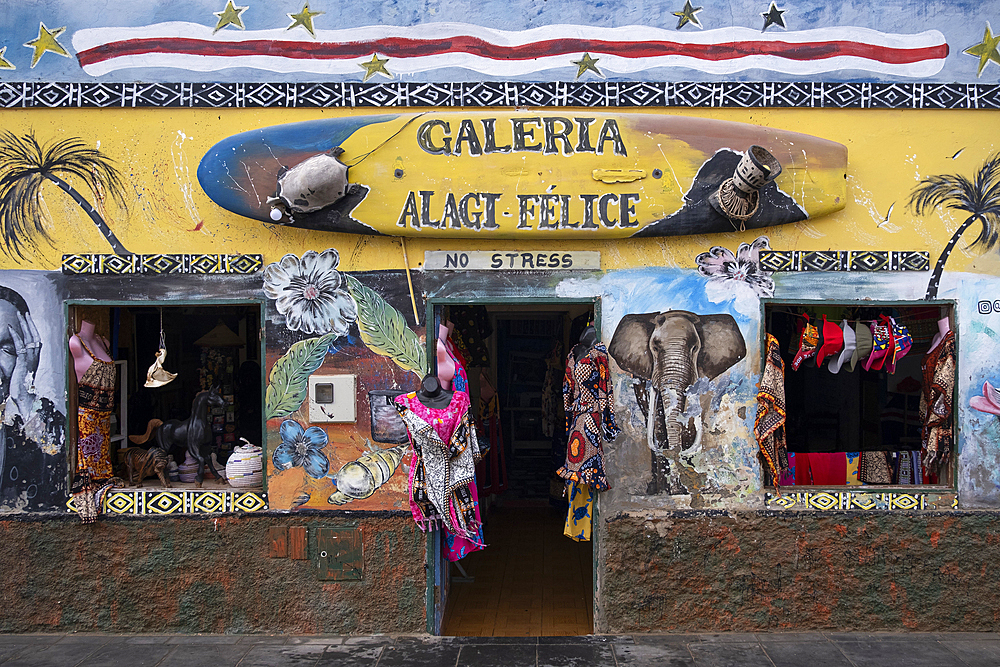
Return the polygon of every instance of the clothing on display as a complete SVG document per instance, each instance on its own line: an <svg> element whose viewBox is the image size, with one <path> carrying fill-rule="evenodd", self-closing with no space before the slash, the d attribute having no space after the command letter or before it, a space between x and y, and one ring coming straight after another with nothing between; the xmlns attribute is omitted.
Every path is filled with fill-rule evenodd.
<svg viewBox="0 0 1000 667"><path fill-rule="evenodd" d="M952 331L948 331L939 343L926 354L922 362L923 382L919 410L921 425L921 443L925 473L936 477L942 468L949 460L953 447L952 402L955 380L955 365L956 361L955 336Z"/></svg>
<svg viewBox="0 0 1000 667"><path fill-rule="evenodd" d="M757 396L758 405L754 428L755 435L760 451L760 455L776 487L780 486L781 473L788 469L787 450L784 427L786 418L784 380L784 365L778 341L773 335L767 333L766 344L765 368L761 379Z"/></svg>
<svg viewBox="0 0 1000 667"><path fill-rule="evenodd" d="M88 471L95 480L111 478L113 474L110 452L110 424L114 402L117 375L115 362L103 360L96 356L79 336L78 339L83 348L93 361L78 382L78 417L77 422L78 450L76 471L81 472Z"/></svg>
<svg viewBox="0 0 1000 667"><path fill-rule="evenodd" d="M786 481L796 485L835 486L937 484L954 448L952 393L954 389L955 345L945 307L936 305L889 306L848 304L765 306L767 329L754 432L765 477L779 491ZM787 470L782 468L780 441L768 440L769 433L781 434L787 450ZM929 349L920 372L912 351ZM784 364L793 361L792 372L784 373ZM829 373L815 372L825 364ZM861 373L850 376L860 365Z"/></svg>
<svg viewBox="0 0 1000 667"><path fill-rule="evenodd" d="M70 492L79 517L82 523L89 524L95 522L102 510L104 497L109 490L115 486L123 486L123 481L115 477L101 482L95 481L87 471L79 472L75 479Z"/></svg>
<svg viewBox="0 0 1000 667"><path fill-rule="evenodd" d="M473 492L475 463L481 458L478 443L469 413L469 398L466 392L454 392L445 408L429 408L420 401L415 391L396 397L395 405L407 429L413 451L410 464L409 486L411 511L416 522L423 530L438 528L445 529L454 535L482 545L482 537L477 495Z"/></svg>
<svg viewBox="0 0 1000 667"><path fill-rule="evenodd" d="M493 333L487 310L483 305L472 305L464 306L454 305L449 308L448 319L456 325L450 336L458 350L462 352L469 367L490 367L490 360L486 340Z"/></svg>
<svg viewBox="0 0 1000 667"><path fill-rule="evenodd" d="M861 482L867 484L889 484L893 483L893 478L891 469L889 463L889 453L885 451L862 451L860 459L858 477Z"/></svg>
<svg viewBox="0 0 1000 667"><path fill-rule="evenodd" d="M609 382L609 369L607 351L603 344L597 342L578 362L572 351L568 354L563 387L564 410L568 440L565 464L556 471L559 477L591 486L598 491L610 488L604 466L602 440L612 441L620 432L614 416L612 391Z"/></svg>
<svg viewBox="0 0 1000 667"><path fill-rule="evenodd" d="M576 541L590 541L592 532L593 508L595 493L591 486L573 481L569 481L567 487L567 491L569 502L569 508L564 528L564 535Z"/></svg>

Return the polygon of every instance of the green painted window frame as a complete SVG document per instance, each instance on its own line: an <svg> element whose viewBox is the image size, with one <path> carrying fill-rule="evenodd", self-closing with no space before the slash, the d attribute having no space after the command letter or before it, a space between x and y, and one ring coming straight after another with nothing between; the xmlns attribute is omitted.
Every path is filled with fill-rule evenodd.
<svg viewBox="0 0 1000 667"><path fill-rule="evenodd" d="M259 309L259 347L261 394L261 428L262 440L260 444L262 451L262 496L267 497L267 428L264 405L266 389L266 334L265 319L267 303L265 299L195 299L191 298L162 301L146 299L126 300L108 300L68 299L63 302L63 317L68 334L71 327L70 312L71 308L80 306L116 308L141 307L204 307L236 305L241 306L249 306L256 305ZM69 447L74 446L70 441L69 415L67 415L66 434L66 456L67 464L66 483L69 490L73 473L69 465ZM67 355L66 375L64 388L67 398L70 393L71 356ZM241 493L238 488L213 489L214 491L229 493ZM191 516L191 514L177 513L170 516Z"/></svg>
<svg viewBox="0 0 1000 667"><path fill-rule="evenodd" d="M955 336L956 352L955 378L960 378L960 326L957 300L947 299L923 300L873 300L761 298L760 303L760 352L761 364L757 371L759 377L763 372L763 366L766 355L766 342L767 326L766 311L769 306L841 307L886 308L923 307L946 307L950 309L949 315ZM781 488L790 491L799 488L812 492L840 492L871 493L904 492L954 493L958 497L957 475L958 461L960 453L960 423L958 419L958 382L953 389L952 404L954 443L949 472L950 480L948 484L926 485L822 485L803 487L790 486ZM762 469L762 487L765 491L774 492L775 486L764 486Z"/></svg>

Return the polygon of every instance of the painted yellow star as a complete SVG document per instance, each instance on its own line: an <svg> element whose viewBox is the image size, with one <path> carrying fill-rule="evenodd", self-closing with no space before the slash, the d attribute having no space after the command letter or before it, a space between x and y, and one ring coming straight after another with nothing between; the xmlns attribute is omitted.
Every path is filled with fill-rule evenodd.
<svg viewBox="0 0 1000 667"><path fill-rule="evenodd" d="M212 13L219 18L213 34L230 25L234 25L241 30L246 29L241 19L241 14L248 9L249 5L240 7L234 5L232 0L227 0L227 4L224 11Z"/></svg>
<svg viewBox="0 0 1000 667"><path fill-rule="evenodd" d="M16 69L15 65L8 60L4 57L7 47L5 46L0 49L0 69Z"/></svg>
<svg viewBox="0 0 1000 667"><path fill-rule="evenodd" d="M311 12L307 1L304 5L302 10L297 14L286 14L294 21L286 30L290 30L295 27L300 26L304 27L314 38L315 35L312 17L324 14L324 12Z"/></svg>
<svg viewBox="0 0 1000 667"><path fill-rule="evenodd" d="M373 54L371 61L360 63L359 66L366 70L363 80L363 82L366 81L377 73L380 73L391 79L392 77L384 65L390 60L388 58L382 59L378 59L377 54Z"/></svg>
<svg viewBox="0 0 1000 667"><path fill-rule="evenodd" d="M596 64L600 59L592 58L589 53L585 53L580 61L571 61L573 64L578 66L578 73L575 77L578 79L587 71L589 70L602 77L604 76L596 66Z"/></svg>
<svg viewBox="0 0 1000 667"><path fill-rule="evenodd" d="M677 27L678 30L688 23L692 23L700 27L702 27L700 22L695 14L703 9L702 7L693 7L690 2L690 0L685 0L684 8L680 11L671 13L678 17L679 21Z"/></svg>
<svg viewBox="0 0 1000 667"><path fill-rule="evenodd" d="M30 67L33 68L45 52L50 51L66 57L70 55L63 46L58 42L57 37L65 31L66 27L61 27L51 31L40 21L38 37L24 44L24 46L33 49L33 55Z"/></svg>
<svg viewBox="0 0 1000 667"><path fill-rule="evenodd" d="M987 22L983 39L980 43L965 49L963 53L979 58L979 62L977 74L978 78L990 60L999 65L1000 65L1000 52L998 52L998 44L1000 44L1000 33L996 36L992 35L990 24Z"/></svg>

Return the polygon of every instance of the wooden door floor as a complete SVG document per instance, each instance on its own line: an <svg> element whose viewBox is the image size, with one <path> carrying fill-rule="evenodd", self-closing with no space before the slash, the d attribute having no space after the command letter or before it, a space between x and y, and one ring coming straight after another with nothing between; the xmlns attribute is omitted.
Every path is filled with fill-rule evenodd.
<svg viewBox="0 0 1000 667"><path fill-rule="evenodd" d="M552 508L497 508L491 512L484 529L486 549L466 556L460 562L473 582L455 581L461 575L453 565L449 599L443 624L443 634L457 636L568 636L589 634L593 632L592 601L593 571L591 542L576 542L562 535L566 511Z"/></svg>

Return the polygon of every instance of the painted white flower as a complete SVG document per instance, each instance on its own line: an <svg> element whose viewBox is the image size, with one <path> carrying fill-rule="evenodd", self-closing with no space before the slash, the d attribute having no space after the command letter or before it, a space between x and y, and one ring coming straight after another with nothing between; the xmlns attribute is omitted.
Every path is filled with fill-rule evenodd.
<svg viewBox="0 0 1000 667"><path fill-rule="evenodd" d="M310 249L300 257L288 253L278 262L270 264L264 270L264 293L276 302L276 308L285 318L287 327L291 330L311 334L323 334L331 332L345 336L351 323L357 319L357 307L350 295L342 288L342 277L336 269L339 264L339 253L332 248L319 253Z"/></svg>
<svg viewBox="0 0 1000 667"><path fill-rule="evenodd" d="M771 297L774 293L774 283L771 275L760 268L759 251L763 249L770 249L768 236L760 236L751 244L741 243L735 256L729 249L718 246L712 247L709 252L699 254L695 259L700 274L715 282L725 283L744 283L750 287L758 297ZM737 285L731 285L734 289Z"/></svg>

